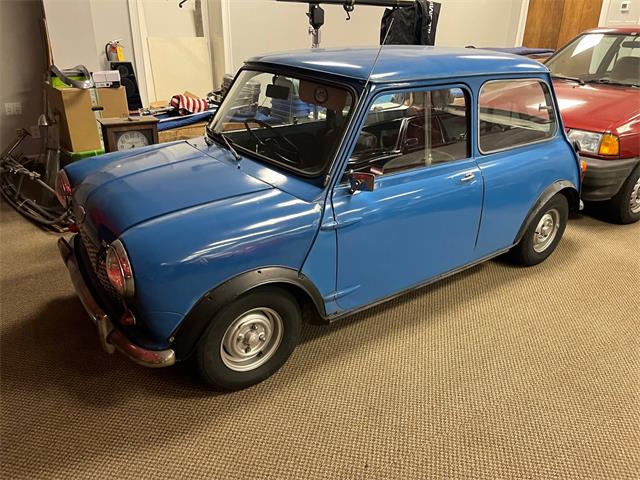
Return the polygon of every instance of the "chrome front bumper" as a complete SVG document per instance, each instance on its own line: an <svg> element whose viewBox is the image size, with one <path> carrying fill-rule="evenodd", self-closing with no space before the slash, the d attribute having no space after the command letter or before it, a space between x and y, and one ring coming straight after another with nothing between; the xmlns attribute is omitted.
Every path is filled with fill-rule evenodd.
<svg viewBox="0 0 640 480"><path fill-rule="evenodd" d="M133 343L120 331L114 327L108 316L98 304L85 281L78 265L74 248L63 238L59 238L58 247L69 273L76 292L89 316L98 331L100 341L104 350L108 353L112 353L117 349L131 360L143 366L155 368L173 365L176 359L174 350L170 349L157 351L145 349Z"/></svg>

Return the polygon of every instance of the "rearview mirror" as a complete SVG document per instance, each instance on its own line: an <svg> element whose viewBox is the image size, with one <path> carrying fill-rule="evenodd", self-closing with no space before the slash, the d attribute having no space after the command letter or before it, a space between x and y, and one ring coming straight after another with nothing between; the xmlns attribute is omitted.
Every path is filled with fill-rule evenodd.
<svg viewBox="0 0 640 480"><path fill-rule="evenodd" d="M375 187L375 176L373 173L359 172L353 172L349 174L350 193L354 193L357 191L373 191Z"/></svg>
<svg viewBox="0 0 640 480"><path fill-rule="evenodd" d="M272 84L267 85L265 95L269 98L283 100L289 99L290 90L288 87Z"/></svg>

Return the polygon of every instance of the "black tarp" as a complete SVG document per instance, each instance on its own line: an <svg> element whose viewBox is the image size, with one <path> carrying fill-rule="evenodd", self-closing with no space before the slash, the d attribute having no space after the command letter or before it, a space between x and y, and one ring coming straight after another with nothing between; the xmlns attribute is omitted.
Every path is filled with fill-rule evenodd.
<svg viewBox="0 0 640 480"><path fill-rule="evenodd" d="M381 23L380 42L389 45L434 45L435 41L437 25L441 7L441 3L425 0L417 0L415 6L389 9L385 10Z"/></svg>

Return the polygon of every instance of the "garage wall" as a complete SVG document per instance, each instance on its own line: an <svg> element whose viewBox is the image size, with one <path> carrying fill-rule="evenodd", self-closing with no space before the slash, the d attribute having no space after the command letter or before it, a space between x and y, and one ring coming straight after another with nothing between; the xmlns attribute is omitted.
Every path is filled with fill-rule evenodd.
<svg viewBox="0 0 640 480"><path fill-rule="evenodd" d="M279 3L272 0L210 0L211 15L221 19L221 28L225 31L219 37L224 43L224 48L214 45L215 73L218 80L222 71L236 71L244 60L258 54L275 51L308 48L311 42L307 29L307 5ZM441 46L463 46L471 44L478 46L515 46L517 42L517 32L525 0L441 0L442 10L439 22L436 43ZM348 23L342 7L325 5L325 25L322 29L322 47L379 45L379 30L383 9L377 7L357 6Z"/></svg>
<svg viewBox="0 0 640 480"><path fill-rule="evenodd" d="M147 33L149 37L196 37L195 18L195 1L190 0L183 4L182 8L178 8L179 0L142 0Z"/></svg>
<svg viewBox="0 0 640 480"><path fill-rule="evenodd" d="M0 0L0 70L0 152L15 139L16 129L36 125L37 119L42 112L41 82L43 78L44 62L44 50L42 41L40 24L42 16L40 1L12 0ZM4 103L19 101L22 105L22 114L10 116L5 115ZM25 140L25 153L32 154L40 151L40 140Z"/></svg>
<svg viewBox="0 0 640 480"><path fill-rule="evenodd" d="M233 72L239 68L245 60L256 55L268 52L307 48L311 46L311 38L308 33L307 6L302 4L292 4L280 3L270 0L210 0L211 17L221 19L217 27L223 31L213 31L212 37L218 36L222 43L214 44L214 72L218 82L224 72ZM322 47L374 44L378 43L380 17L383 10L374 7L360 6L352 14L352 19L347 23L344 11L341 7L325 5L325 25L322 29Z"/></svg>
<svg viewBox="0 0 640 480"><path fill-rule="evenodd" d="M640 25L640 0L627 0L629 7L629 11L621 11L622 0L603 0L602 10L599 23L599 26L604 27L610 27L629 26Z"/></svg>
<svg viewBox="0 0 640 480"><path fill-rule="evenodd" d="M517 35L521 17L526 14L526 0L440 0L442 4L442 14L439 21L436 41L437 45L462 47L468 45L473 45L477 47L510 47L519 46Z"/></svg>
<svg viewBox="0 0 640 480"><path fill-rule="evenodd" d="M47 19L54 61L60 68L69 68L82 63L91 71L107 69L106 58L104 54L104 46L109 40L122 39L126 60L134 62L133 45L128 4L127 0L43 0L44 9Z"/></svg>
<svg viewBox="0 0 640 480"><path fill-rule="evenodd" d="M104 46L109 40L120 39L124 49L125 58L135 64L131 29L128 5L127 0L90 0L90 4L92 16L92 20L95 42L94 53L98 61L100 69L108 69L107 61L104 52Z"/></svg>

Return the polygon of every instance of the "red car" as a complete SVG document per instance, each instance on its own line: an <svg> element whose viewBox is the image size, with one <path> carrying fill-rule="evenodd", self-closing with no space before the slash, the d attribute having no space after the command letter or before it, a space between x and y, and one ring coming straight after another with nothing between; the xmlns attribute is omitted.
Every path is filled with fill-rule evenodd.
<svg viewBox="0 0 640 480"><path fill-rule="evenodd" d="M611 220L620 223L631 223L640 220L640 26L617 28L602 28L586 31L574 39L545 62L546 66L551 70L559 106L569 138L575 142L581 158L587 162L587 168L582 191L582 199L591 202L604 202Z"/></svg>

